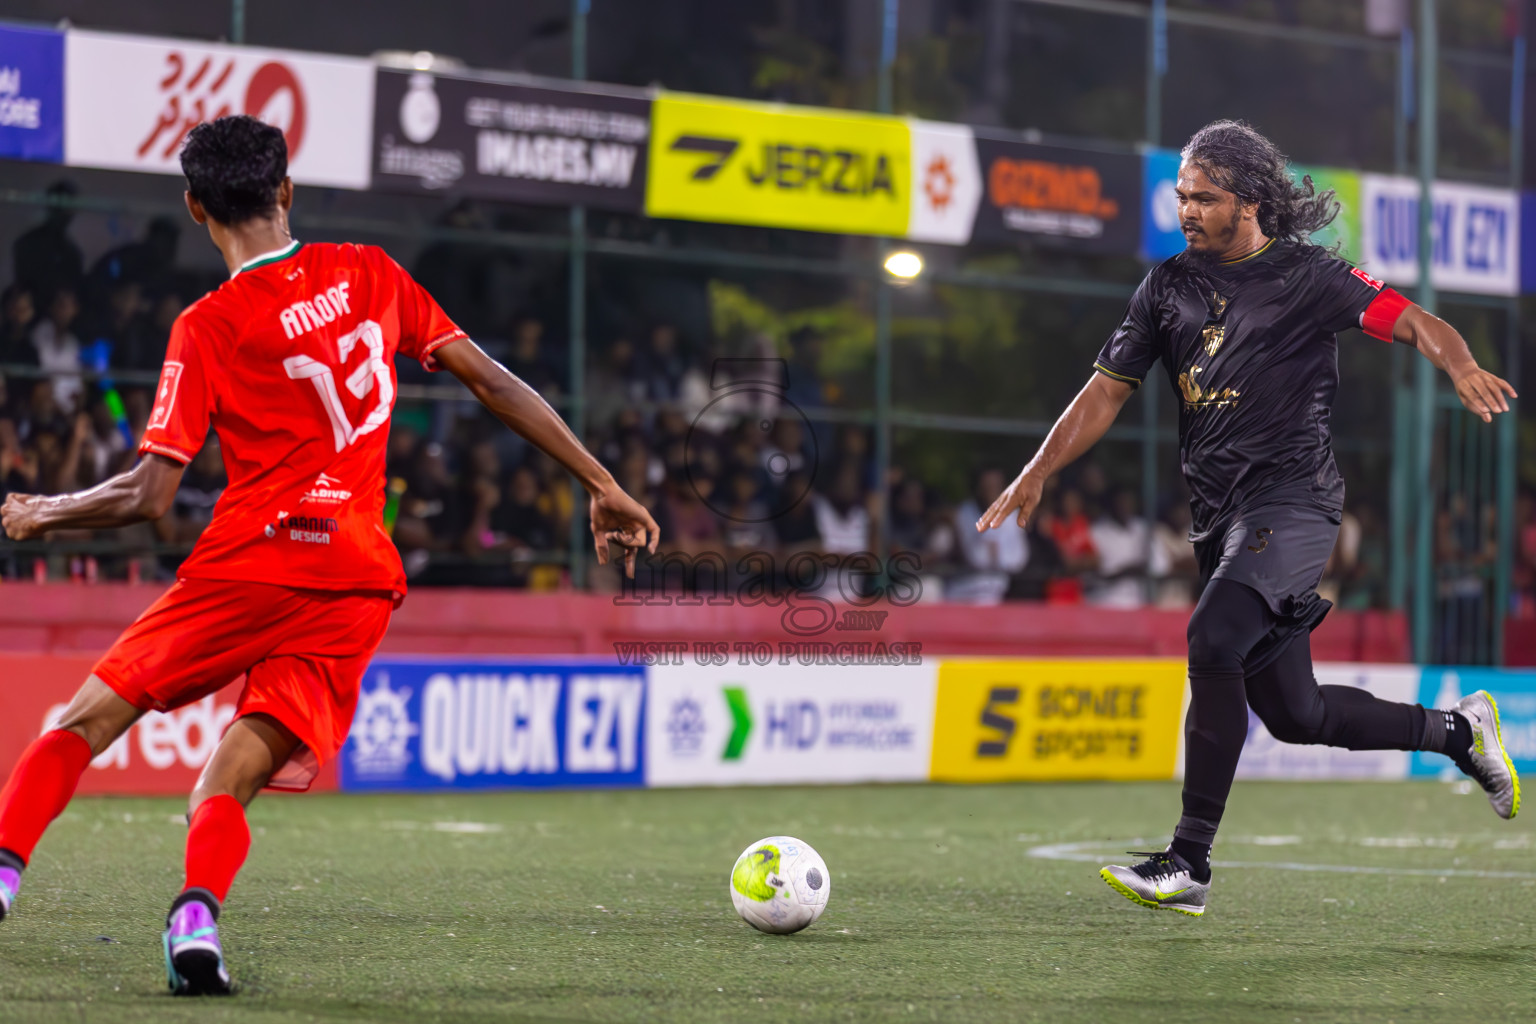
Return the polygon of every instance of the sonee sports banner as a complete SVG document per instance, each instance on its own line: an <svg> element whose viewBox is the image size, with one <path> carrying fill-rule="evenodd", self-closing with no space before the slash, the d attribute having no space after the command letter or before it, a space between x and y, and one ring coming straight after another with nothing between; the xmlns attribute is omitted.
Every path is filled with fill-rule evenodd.
<svg viewBox="0 0 1536 1024"><path fill-rule="evenodd" d="M644 203L651 100L607 91L548 88L477 78L381 69L377 77L374 130L373 187L414 193L440 191L481 198L554 205L582 205L639 213Z"/></svg>

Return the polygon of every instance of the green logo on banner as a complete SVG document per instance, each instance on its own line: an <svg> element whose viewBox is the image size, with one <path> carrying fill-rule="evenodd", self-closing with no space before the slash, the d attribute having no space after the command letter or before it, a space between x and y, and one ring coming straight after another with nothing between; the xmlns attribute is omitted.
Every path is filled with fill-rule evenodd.
<svg viewBox="0 0 1536 1024"><path fill-rule="evenodd" d="M739 760L744 749L752 728L753 722L745 688L735 687L724 687L723 691L733 722L733 729L722 755L722 760L729 761Z"/></svg>

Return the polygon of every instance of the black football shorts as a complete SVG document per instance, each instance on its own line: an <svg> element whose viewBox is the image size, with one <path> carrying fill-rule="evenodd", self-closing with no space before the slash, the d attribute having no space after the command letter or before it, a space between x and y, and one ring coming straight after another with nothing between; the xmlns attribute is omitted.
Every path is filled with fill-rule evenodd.
<svg viewBox="0 0 1536 1024"><path fill-rule="evenodd" d="M1305 506L1272 506L1238 514L1222 531L1195 545L1202 586L1216 578L1245 584L1262 596L1275 618L1274 628L1245 659L1245 672L1252 673L1268 666L1292 640L1315 629L1333 605L1316 592L1338 536L1339 524L1326 512Z"/></svg>

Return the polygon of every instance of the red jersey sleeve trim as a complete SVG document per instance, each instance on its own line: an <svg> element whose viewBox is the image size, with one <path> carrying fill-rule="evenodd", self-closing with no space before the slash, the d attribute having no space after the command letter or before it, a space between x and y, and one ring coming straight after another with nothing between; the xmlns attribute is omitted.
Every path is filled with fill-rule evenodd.
<svg viewBox="0 0 1536 1024"><path fill-rule="evenodd" d="M1393 289L1384 287L1361 314L1360 321L1361 328L1367 335L1389 343L1393 340L1392 333L1396 321L1407 308L1412 305L1411 301Z"/></svg>
<svg viewBox="0 0 1536 1024"><path fill-rule="evenodd" d="M148 453L157 454L174 459L184 464L189 464L195 458L195 453L191 454L171 445L145 440L140 446L138 452L141 456Z"/></svg>
<svg viewBox="0 0 1536 1024"><path fill-rule="evenodd" d="M467 334L460 329L456 328L447 332L423 346L420 360L424 368L434 373L439 369L432 354L438 349L455 341L468 338Z"/></svg>

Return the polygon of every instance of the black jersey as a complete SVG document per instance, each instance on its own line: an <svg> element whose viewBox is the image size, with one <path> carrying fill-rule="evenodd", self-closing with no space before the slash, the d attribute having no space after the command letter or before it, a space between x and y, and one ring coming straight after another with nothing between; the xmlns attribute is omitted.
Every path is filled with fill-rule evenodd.
<svg viewBox="0 0 1536 1024"><path fill-rule="evenodd" d="M1124 319L1100 353L1094 368L1112 378L1139 385L1155 361L1161 360L1178 397L1181 470L1192 494L1193 540L1205 540L1239 514L1269 505L1312 506L1339 522L1345 491L1331 449L1330 415L1338 384L1336 332L1361 325L1385 341L1407 301L1358 269L1315 246L1273 240L1256 253L1234 262L1205 264L1180 254L1154 268L1137 288Z"/></svg>

